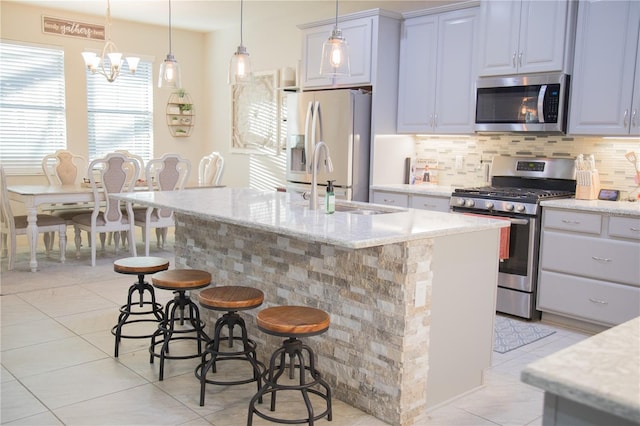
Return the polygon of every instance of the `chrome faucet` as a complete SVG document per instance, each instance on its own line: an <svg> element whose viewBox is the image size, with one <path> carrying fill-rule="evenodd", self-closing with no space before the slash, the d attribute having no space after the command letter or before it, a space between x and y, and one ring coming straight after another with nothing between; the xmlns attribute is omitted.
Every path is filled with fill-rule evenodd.
<svg viewBox="0 0 640 426"><path fill-rule="evenodd" d="M309 208L313 210L318 209L317 179L318 163L322 150L324 153L325 170L330 174L333 170L332 163L328 146L322 141L321 142L316 143L313 152L311 170L312 177L311 188L311 193L309 201Z"/></svg>

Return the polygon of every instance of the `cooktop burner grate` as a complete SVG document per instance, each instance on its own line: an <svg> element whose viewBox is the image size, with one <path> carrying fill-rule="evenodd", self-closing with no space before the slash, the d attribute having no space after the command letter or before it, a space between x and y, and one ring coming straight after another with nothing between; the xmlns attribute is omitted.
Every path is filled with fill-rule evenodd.
<svg viewBox="0 0 640 426"><path fill-rule="evenodd" d="M479 198L483 198L499 200L516 200L530 202L534 203L545 199L556 198L565 198L573 196L574 192L568 191L538 189L526 188L500 187L486 186L488 187L466 188L459 188L455 190L455 195L475 196Z"/></svg>

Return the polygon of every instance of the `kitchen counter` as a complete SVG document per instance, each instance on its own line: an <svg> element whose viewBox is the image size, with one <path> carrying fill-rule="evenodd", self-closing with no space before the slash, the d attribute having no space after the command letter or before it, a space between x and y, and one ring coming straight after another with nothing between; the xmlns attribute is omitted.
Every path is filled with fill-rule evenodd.
<svg viewBox="0 0 640 426"><path fill-rule="evenodd" d="M450 186L443 186L426 183L424 184L416 184L412 185L406 184L396 184L372 185L370 189L373 190L397 192L420 195L425 195L446 197L450 197L454 190L454 188Z"/></svg>
<svg viewBox="0 0 640 426"><path fill-rule="evenodd" d="M574 345L528 365L522 372L521 381L545 390L545 405L543 424L610 424L623 425L640 423L640 316L615 327L602 332Z"/></svg>
<svg viewBox="0 0 640 426"><path fill-rule="evenodd" d="M215 190L199 189L177 192L144 192L120 195L115 197L129 200L139 204L170 208L176 212L183 212L204 219L211 219L267 231L276 231L284 235L351 248L362 248L447 235L498 228L508 226L503 221L445 213L376 205L355 202L343 203L370 211L383 211L385 214L356 214L337 211L328 216L323 209L309 210L307 201L301 201L288 193L232 188L220 188Z"/></svg>
<svg viewBox="0 0 640 426"><path fill-rule="evenodd" d="M640 216L640 202L618 201L590 200L562 199L558 199L556 200L547 200L541 202L541 206L575 210L581 210L609 214L625 216Z"/></svg>
<svg viewBox="0 0 640 426"><path fill-rule="evenodd" d="M316 351L318 368L331 387L334 397L363 410L393 425L412 425L428 409L483 385L483 371L491 365L497 284L500 228L509 225L503 221L430 211L392 208L365 203L348 203L369 210L384 209L386 214L357 214L338 211L331 215L308 209L307 204L287 193L227 188L183 191L120 194L116 197L141 204L174 209L175 216L175 267L201 269L211 272L213 285L246 285L262 289L265 295L264 307L280 305L303 305L322 309L330 314L331 325L327 333L305 339ZM257 356L264 360L281 344L281 339L258 332L255 322L256 309L242 312L252 338L258 343ZM209 327L216 321L215 311L204 310L200 313Z"/></svg>

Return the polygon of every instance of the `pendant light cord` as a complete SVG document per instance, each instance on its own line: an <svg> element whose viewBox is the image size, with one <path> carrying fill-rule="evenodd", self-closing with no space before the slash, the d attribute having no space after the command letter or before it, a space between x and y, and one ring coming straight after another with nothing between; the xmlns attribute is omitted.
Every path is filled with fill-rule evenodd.
<svg viewBox="0 0 640 426"><path fill-rule="evenodd" d="M338 0L336 0L336 11L335 26L336 30L338 27Z"/></svg>
<svg viewBox="0 0 640 426"><path fill-rule="evenodd" d="M171 7L171 0L169 0L169 53L171 56L172 52L172 31L171 18L172 14Z"/></svg>
<svg viewBox="0 0 640 426"><path fill-rule="evenodd" d="M241 0L241 12L240 31L240 45L243 46L243 0Z"/></svg>

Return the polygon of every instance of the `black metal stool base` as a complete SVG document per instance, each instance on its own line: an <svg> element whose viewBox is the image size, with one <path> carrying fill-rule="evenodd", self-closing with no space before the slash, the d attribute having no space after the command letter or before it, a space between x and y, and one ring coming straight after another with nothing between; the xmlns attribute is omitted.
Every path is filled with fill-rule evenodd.
<svg viewBox="0 0 640 426"><path fill-rule="evenodd" d="M112 328L111 332L115 337L114 357L119 357L119 346L121 339L126 338L134 339L151 338L153 334L146 334L142 335L136 334L123 334L123 327L130 324L136 323L147 322L160 323L164 318L161 304L156 302L154 288L148 283L144 281L145 274L138 274L138 281L129 287L128 294L127 303L121 306L117 324ZM132 316L153 315L155 318L137 319L128 319ZM139 302L133 302L133 297L136 290L139 294ZM144 301L144 295L145 291L150 294L151 301ZM139 309L133 309L134 305L138 305Z"/></svg>
<svg viewBox="0 0 640 426"><path fill-rule="evenodd" d="M262 378L264 384L258 392L250 401L247 425L251 426L254 413L260 417L272 422L286 424L302 424L307 423L312 426L316 420L326 417L328 421L332 421L331 391L328 383L321 378L320 372L315 369L315 355L312 349L295 338L288 338L273 354L270 360L269 369L264 372ZM285 419L272 417L258 410L255 405L265 394L270 394L271 398L270 411L276 411L276 396L278 391L300 391L307 409L307 417L299 419ZM309 393L319 396L326 402L326 409L315 416L313 407L309 398ZM279 378L284 374L287 368L289 369L289 377L293 380L295 370L299 370L299 383L295 385L278 384ZM324 393L314 387L316 386L324 387ZM308 356L308 366L305 361L305 351ZM287 354L290 360L289 364L285 363ZM311 381L307 382L307 376L311 377Z"/></svg>
<svg viewBox="0 0 640 426"><path fill-rule="evenodd" d="M160 359L160 369L159 380L162 381L164 377L164 363L165 359L190 359L199 357L203 354L202 343L208 343L210 340L204 331L205 324L200 318L198 306L185 294L185 290L178 290L173 292L176 296L166 304L164 314L164 320L159 324L157 329L151 337L151 344L149 348L150 356L150 363L153 363L156 357ZM197 352L192 354L184 355L169 355L169 343L181 340L193 340L197 342ZM192 328L179 329L175 329L176 323L183 325L186 321ZM188 308L188 315L185 317L185 312ZM179 311L179 316L176 316L176 311ZM160 345L159 352L156 348Z"/></svg>
<svg viewBox="0 0 640 426"><path fill-rule="evenodd" d="M239 385L253 382L257 382L257 390L259 391L261 387L261 375L265 368L264 364L257 360L256 351L257 346L254 340L249 339L244 320L235 311L230 311L225 314L216 321L214 335L213 339L208 343L202 356L202 362L195 368L195 375L200 381L201 385L200 402L200 406L204 406L205 392L205 388L206 384L222 385ZM249 362L253 370L253 376L245 379L237 380L215 380L206 378L208 372L217 373L216 363L220 361L227 361L229 360ZM220 342L228 342L228 347L232 349L236 341L241 343L243 350L235 351L220 351ZM241 337L235 337L233 332L236 325L241 329ZM228 337L221 337L220 333L225 326L228 331Z"/></svg>

